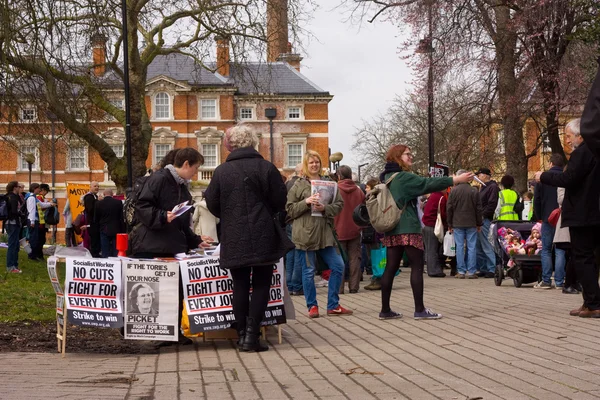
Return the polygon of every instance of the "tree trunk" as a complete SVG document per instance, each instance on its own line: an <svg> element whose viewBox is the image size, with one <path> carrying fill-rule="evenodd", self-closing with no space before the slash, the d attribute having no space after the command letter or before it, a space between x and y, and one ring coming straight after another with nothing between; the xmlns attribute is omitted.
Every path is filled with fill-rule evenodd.
<svg viewBox="0 0 600 400"><path fill-rule="evenodd" d="M547 139L548 138L552 153L560 154L566 163L566 158L559 134L558 113L558 107L557 103L558 95L558 86L555 82L551 82L548 89L552 91L547 93L544 89L544 109L546 120Z"/></svg>
<svg viewBox="0 0 600 400"><path fill-rule="evenodd" d="M527 160L525 149L522 120L519 107L520 101L518 82L515 71L516 61L516 51L517 35L514 31L514 23L511 19L508 7L499 5L495 10L497 27L494 39L496 50L496 58L498 77L498 96L504 131L506 173L514 177L515 181L514 189L520 192L527 188Z"/></svg>

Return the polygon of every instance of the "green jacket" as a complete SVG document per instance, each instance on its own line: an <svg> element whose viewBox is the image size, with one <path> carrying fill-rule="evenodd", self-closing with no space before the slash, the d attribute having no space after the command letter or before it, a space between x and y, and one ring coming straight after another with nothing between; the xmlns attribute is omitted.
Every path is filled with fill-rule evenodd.
<svg viewBox="0 0 600 400"><path fill-rule="evenodd" d="M419 235L422 231L422 227L418 217L417 208L417 198L422 195L443 190L453 185L453 181L452 177L425 178L410 172L403 171L399 173L389 186L391 193L396 201L397 205L401 210L408 201L408 204L399 222L395 228L385 234L387 236L401 234L409 234L414 233ZM386 181L393 173L391 172L385 175Z"/></svg>
<svg viewBox="0 0 600 400"><path fill-rule="evenodd" d="M311 196L311 182L305 178L298 178L288 193L286 206L287 216L293 220L292 227L292 240L298 250L319 250L330 246L334 246L335 242L332 229L334 221L334 217L341 212L344 203L338 188L334 201L330 204L325 206L324 217L320 217L312 216L310 206L306 204L305 199Z"/></svg>

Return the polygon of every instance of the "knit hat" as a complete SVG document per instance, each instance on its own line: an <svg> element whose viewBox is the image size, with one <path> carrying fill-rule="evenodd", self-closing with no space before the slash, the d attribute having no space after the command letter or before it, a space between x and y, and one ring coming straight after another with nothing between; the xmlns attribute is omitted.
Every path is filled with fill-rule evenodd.
<svg viewBox="0 0 600 400"><path fill-rule="evenodd" d="M537 230L541 235L541 227L542 227L541 223L537 222L532 228L532 233L534 229L535 230Z"/></svg>

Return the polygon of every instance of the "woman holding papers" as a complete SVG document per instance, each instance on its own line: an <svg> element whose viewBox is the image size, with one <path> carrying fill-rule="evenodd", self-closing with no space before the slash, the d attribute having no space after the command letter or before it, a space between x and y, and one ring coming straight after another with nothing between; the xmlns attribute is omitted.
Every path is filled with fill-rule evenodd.
<svg viewBox="0 0 600 400"><path fill-rule="evenodd" d="M149 176L142 189L135 206L135 216L139 223L133 227L130 237L130 247L135 258L173 257L175 254L187 252L198 247L202 241L200 237L193 232L190 226L191 211L187 210L182 214L177 214L171 211L178 205L193 200L188 188L188 182L197 173L199 166L203 164L203 156L196 150L192 148L184 148L177 152L174 162L155 172Z"/></svg>
<svg viewBox="0 0 600 400"><path fill-rule="evenodd" d="M336 188L336 182L325 180L321 177L322 165L321 158L317 152L309 150L304 155L302 167L302 177L298 179L288 193L286 208L289 218L293 219L292 232L292 239L300 255L297 259L301 260L303 288L310 319L319 317L319 313L314 280L317 252L325 260L331 271L328 287L327 315L351 315L352 311L346 309L339 304L339 292L343 278L344 262L335 244L333 229L333 218L341 212L343 205L343 200Z"/></svg>
<svg viewBox="0 0 600 400"><path fill-rule="evenodd" d="M135 217L138 222L133 228L130 234L130 248L134 258L172 258L175 254L184 253L197 248L201 245L202 239L192 231L190 224L191 216L189 209L177 214L173 212L176 206L192 201L192 197L188 189L188 184L203 163L203 156L194 148L183 148L176 153L173 163L166 165L164 169L159 169L147 178L135 204ZM183 289L180 280L179 287L179 311L178 320L181 321L182 311ZM180 334L180 344L191 344L191 340Z"/></svg>
<svg viewBox="0 0 600 400"><path fill-rule="evenodd" d="M220 218L221 227L220 246L220 267L230 269L233 282L233 311L239 336L238 346L241 351L267 351L268 346L260 341L260 324L264 316L268 303L274 266L293 246L283 231L282 226L277 226L274 217L276 213L283 211L286 197L286 188L276 167L264 159L255 149L258 144L258 137L249 125L238 125L227 130L225 138L225 145L231 152L224 163L217 167L210 184L204 194L208 209L215 217ZM252 298L248 298L252 286Z"/></svg>

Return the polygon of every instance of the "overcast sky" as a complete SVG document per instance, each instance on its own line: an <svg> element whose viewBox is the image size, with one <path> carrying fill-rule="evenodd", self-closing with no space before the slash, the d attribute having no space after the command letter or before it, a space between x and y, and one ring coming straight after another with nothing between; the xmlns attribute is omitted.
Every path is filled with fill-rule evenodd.
<svg viewBox="0 0 600 400"><path fill-rule="evenodd" d="M316 13L308 28L318 40L312 39L307 46L308 55L302 54L306 58L302 61L301 72L321 88L331 93L334 97L329 106L329 144L332 152L340 151L345 155L342 163L354 167L358 165L358 159L351 149L356 128L361 126L361 121L370 119L387 110L397 94L404 93L412 80L411 71L398 54L398 47L402 40L397 28L388 23L365 23L361 26L351 26L349 22L344 22L345 16L338 10L322 7Z"/></svg>

